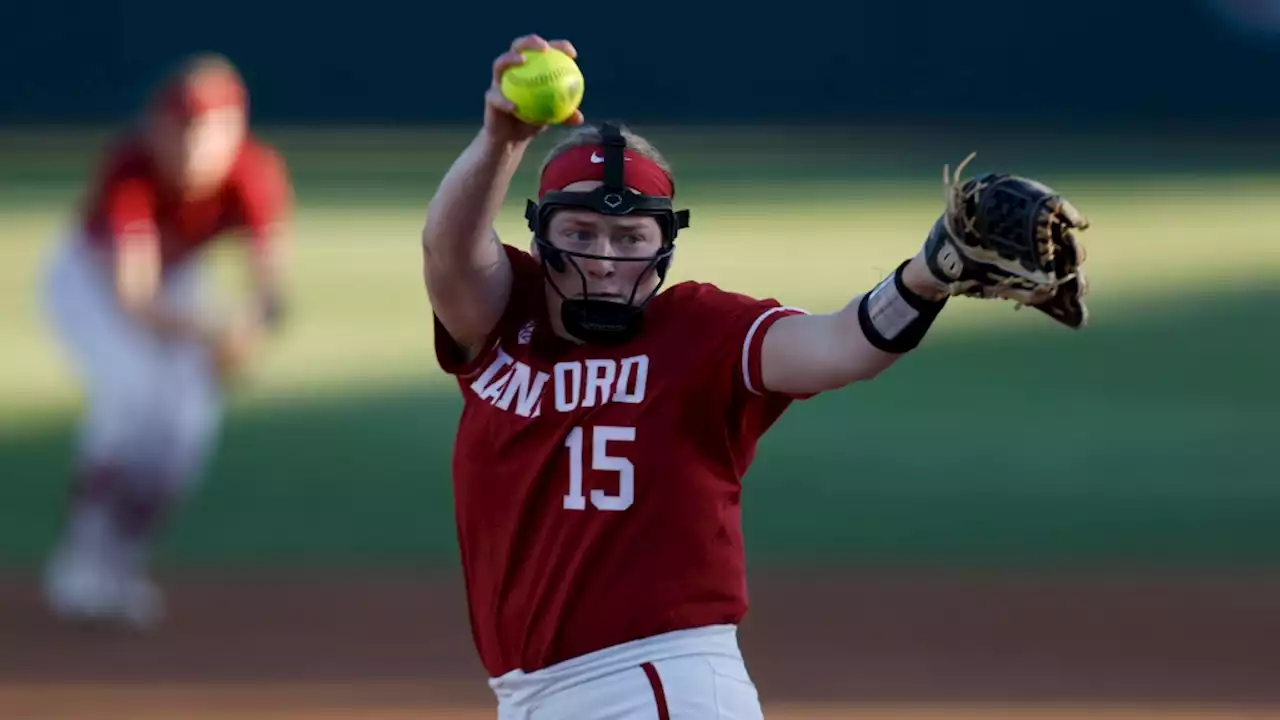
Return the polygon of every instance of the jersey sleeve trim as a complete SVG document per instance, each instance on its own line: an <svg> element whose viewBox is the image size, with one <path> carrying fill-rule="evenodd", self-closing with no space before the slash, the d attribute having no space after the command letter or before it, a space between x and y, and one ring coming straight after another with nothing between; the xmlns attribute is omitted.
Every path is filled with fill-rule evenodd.
<svg viewBox="0 0 1280 720"><path fill-rule="evenodd" d="M111 241L117 246L135 246L141 244L153 244L159 241L159 233L154 221L149 218L144 219L132 220L126 223L118 225L110 234Z"/></svg>
<svg viewBox="0 0 1280 720"><path fill-rule="evenodd" d="M746 334L742 347L741 367L743 384L748 391L756 395L763 395L765 391L762 378L761 362L763 342L769 328L775 322L783 317L810 314L805 310L797 307L779 306L767 309L756 318Z"/></svg>

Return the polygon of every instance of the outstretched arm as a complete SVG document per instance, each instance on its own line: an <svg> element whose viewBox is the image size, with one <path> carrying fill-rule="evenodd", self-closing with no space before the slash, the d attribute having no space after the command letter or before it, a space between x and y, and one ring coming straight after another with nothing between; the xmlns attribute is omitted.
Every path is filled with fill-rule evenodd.
<svg viewBox="0 0 1280 720"><path fill-rule="evenodd" d="M948 196L947 208L932 228L920 252L865 295L858 296L840 311L829 315L783 317L771 326L762 342L760 367L761 381L768 390L797 394L811 394L872 378L918 344L950 296L1001 298L1038 309L1073 330L1084 326L1089 315L1082 299L1088 290L1083 268L1085 253L1074 232L1088 228L1089 222L1063 196L1040 182L1016 175L991 173L961 183L960 174L972 155L952 174L944 167Z"/></svg>
<svg viewBox="0 0 1280 720"><path fill-rule="evenodd" d="M946 302L946 291L930 273L922 253L907 262L873 289L854 298L842 309L830 314L792 315L780 319L769 327L761 348L761 379L767 390L796 395L806 395L839 388L863 380L874 378L917 344Z"/></svg>
<svg viewBox="0 0 1280 720"><path fill-rule="evenodd" d="M513 41L511 49L494 60L491 86L486 95L485 122L482 130L446 173L429 205L422 235L423 275L435 315L457 344L474 355L501 317L512 290L513 272L493 225L514 174L530 143L542 128L523 123L513 116L514 106L500 94L501 74L509 67L523 63L522 50L543 50L553 46L575 57L576 51L566 42L549 43L534 34ZM570 123L581 123L582 117L577 113Z"/></svg>

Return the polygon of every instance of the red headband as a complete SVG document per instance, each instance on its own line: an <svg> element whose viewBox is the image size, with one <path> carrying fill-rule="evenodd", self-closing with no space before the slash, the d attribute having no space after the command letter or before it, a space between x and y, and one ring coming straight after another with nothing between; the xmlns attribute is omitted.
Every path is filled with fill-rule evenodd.
<svg viewBox="0 0 1280 720"><path fill-rule="evenodd" d="M158 110L184 120L192 119L212 110L227 108L244 108L247 101L245 89L237 79L228 73L210 72L184 81L178 81L163 90L158 103Z"/></svg>
<svg viewBox="0 0 1280 720"><path fill-rule="evenodd" d="M605 177L604 150L601 146L587 145L572 148L554 158L543 170L540 182L539 193L540 198L548 192L561 190L572 183L589 180L604 181ZM673 197L674 187L672 180L656 162L627 148L624 152L624 181L626 186L643 195Z"/></svg>

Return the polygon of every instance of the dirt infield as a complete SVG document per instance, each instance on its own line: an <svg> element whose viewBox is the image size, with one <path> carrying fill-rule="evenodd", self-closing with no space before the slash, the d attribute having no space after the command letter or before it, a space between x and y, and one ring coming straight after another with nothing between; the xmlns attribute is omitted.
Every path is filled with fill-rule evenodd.
<svg viewBox="0 0 1280 720"><path fill-rule="evenodd" d="M772 718L1081 717L1280 717L1280 681L1280 574L1269 577L1140 578L1135 576L1011 578L839 570L807 572L753 571L753 609L741 632L744 651ZM454 574L282 574L265 573L168 577L172 619L153 634L87 633L59 626L41 609L32 578L9 576L0 581L0 718L236 718L240 720L357 717L373 720L494 717L492 699L470 641L461 589Z"/></svg>

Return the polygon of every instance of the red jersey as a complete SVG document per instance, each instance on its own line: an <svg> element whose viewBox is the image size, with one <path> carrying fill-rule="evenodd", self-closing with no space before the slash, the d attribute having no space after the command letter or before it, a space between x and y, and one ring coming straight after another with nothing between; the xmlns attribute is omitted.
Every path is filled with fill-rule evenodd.
<svg viewBox="0 0 1280 720"><path fill-rule="evenodd" d="M503 245L515 270L512 296L484 351L472 362L460 363L460 349L436 319L436 357L446 372L455 375L465 399L454 448L453 469L456 520L473 633L482 662L493 678L518 668L528 672L616 644L690 627L739 622L746 612L745 560L740 511L741 480L753 458L758 440L794 398L760 390L760 351L766 330L778 318L802 312L691 281L674 285L655 297L647 307L643 332L625 343L610 347L577 345L556 336L549 321L542 268L528 253Z"/></svg>
<svg viewBox="0 0 1280 720"><path fill-rule="evenodd" d="M167 186L149 154L136 138L127 138L110 153L84 209L83 224L91 244L110 249L124 237L142 232L158 237L163 267L169 268L188 258L216 237L225 233L241 233L252 243L259 245L269 241L271 227L289 211L292 200L292 189L284 162L272 148L250 137L246 139L227 179L217 192L198 199L184 199Z"/></svg>

